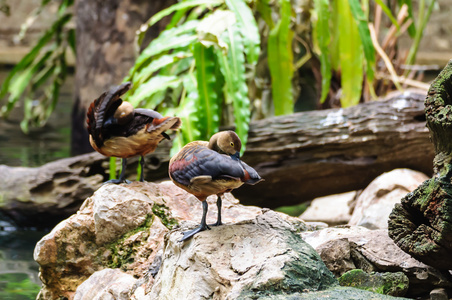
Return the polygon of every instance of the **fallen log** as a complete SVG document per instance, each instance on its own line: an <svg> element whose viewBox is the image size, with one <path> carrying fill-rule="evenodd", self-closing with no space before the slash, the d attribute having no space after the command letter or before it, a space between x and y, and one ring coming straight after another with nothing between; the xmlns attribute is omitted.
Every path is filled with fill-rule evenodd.
<svg viewBox="0 0 452 300"><path fill-rule="evenodd" d="M252 122L250 127L248 144L242 159L258 171L265 181L255 186L244 186L234 191L235 196L239 198L243 204L274 208L281 206L297 204L310 200L316 197L363 188L381 173L397 168L409 168L431 174L432 170L433 147L430 143L423 110L424 95L417 93L404 93L386 100L371 102L344 109L334 109L296 113L292 115L276 117ZM0 166L0 210L8 214L19 224L35 224L32 215L46 210L59 221L77 210L78 206L85 200L86 196L98 188L102 182L109 178L108 159L96 153L56 161L37 168L16 168ZM160 144L156 151L146 157L145 180L150 181L167 179L170 143L166 142ZM126 175L129 180L136 180L137 159L130 159ZM42 222L47 221L55 222L48 213ZM43 209L37 209L35 205L41 205ZM44 201L44 196L49 197L48 202Z"/></svg>
<svg viewBox="0 0 452 300"><path fill-rule="evenodd" d="M248 143L243 159L257 170L266 181L254 187L244 186L234 191L234 195L243 203L273 208L284 205L293 205L321 196L365 188L378 175L396 168L408 168L431 174L434 153L425 124L423 105L425 95L414 93L404 93L383 101L375 101L344 109L333 109L298 113L287 116L275 117L251 123Z"/></svg>
<svg viewBox="0 0 452 300"><path fill-rule="evenodd" d="M431 85L425 104L427 126L430 131L436 155L434 159L434 167L435 173L434 177L426 181L414 191L403 198L401 204L397 204L390 215L388 226L388 234L401 249L421 261L436 268L450 270L452 269L452 194L452 106L452 59Z"/></svg>

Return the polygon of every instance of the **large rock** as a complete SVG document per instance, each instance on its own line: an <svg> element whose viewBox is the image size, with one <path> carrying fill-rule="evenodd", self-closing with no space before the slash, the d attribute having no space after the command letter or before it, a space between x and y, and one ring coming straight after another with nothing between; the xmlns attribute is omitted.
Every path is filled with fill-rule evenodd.
<svg viewBox="0 0 452 300"><path fill-rule="evenodd" d="M401 199L408 193L413 191L424 181L429 178L423 173L407 169L397 169L383 174L379 176L369 184L359 196L349 223L349 225L357 225L366 227L370 229L387 229L389 216L396 203L400 203Z"/></svg>
<svg viewBox="0 0 452 300"><path fill-rule="evenodd" d="M322 197L314 199L304 213L299 217L303 220L307 222L322 222L326 223L331 226L338 225L346 224L350 221L351 215L350 203L354 201L357 195L356 191L346 193Z"/></svg>
<svg viewBox="0 0 452 300"><path fill-rule="evenodd" d="M202 214L200 201L169 182L158 184L137 182L127 185L104 185L85 201L78 212L60 223L36 245L34 258L40 265L40 277L43 284L39 299L57 299L62 296L72 300L77 287L93 273L108 267L118 268L135 277L141 277L149 269L162 246L164 234L183 220L189 220L187 224L197 225ZM225 194L223 205L223 219L226 224L252 218L261 213L260 208L241 206L231 194ZM208 215L209 222L216 220L216 209L211 209ZM208 201L213 208L216 197L209 197Z"/></svg>
<svg viewBox="0 0 452 300"><path fill-rule="evenodd" d="M288 294L300 291L320 291L337 284L335 278L325 266L314 249L302 240L294 226L282 219L278 213L272 211L268 211L254 219L227 226L219 227L195 236L192 240L185 243L179 243L180 235L178 231L170 233L163 255L163 262L159 273L147 299L241 299L247 296L255 295L264 296Z"/></svg>

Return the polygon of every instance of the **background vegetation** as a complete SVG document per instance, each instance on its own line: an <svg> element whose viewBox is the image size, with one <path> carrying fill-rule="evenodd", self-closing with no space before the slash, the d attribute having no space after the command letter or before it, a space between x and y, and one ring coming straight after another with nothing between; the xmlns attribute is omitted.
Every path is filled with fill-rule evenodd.
<svg viewBox="0 0 452 300"><path fill-rule="evenodd" d="M399 0L388 7L382 0L293 1L285 0L181 0L180 2L154 15L141 29L137 36L137 48L143 49L126 79L133 82L133 89L124 97L135 106L155 109L165 115L176 115L182 118L184 126L174 142L173 152L189 141L208 138L222 126L234 126L245 145L250 120L291 113L301 107L303 87L301 83L315 78L315 107L348 106L374 99L395 88L402 89L404 84L420 85L404 65L414 63L420 39L435 4L435 0L420 0L415 10L411 0ZM17 102L23 98L25 115L21 128L27 133L29 125L38 126L43 125L54 108L58 97L58 92L67 72L65 57L68 48L75 52L75 30L66 26L72 16L68 9L74 0L61 0L57 20L30 52L11 72L0 89L1 113L5 118ZM171 20L165 30L147 46L142 43L148 29L165 16L170 16ZM397 38L406 30L414 40L409 54L405 57L397 51ZM43 8L51 0L42 0Z"/></svg>

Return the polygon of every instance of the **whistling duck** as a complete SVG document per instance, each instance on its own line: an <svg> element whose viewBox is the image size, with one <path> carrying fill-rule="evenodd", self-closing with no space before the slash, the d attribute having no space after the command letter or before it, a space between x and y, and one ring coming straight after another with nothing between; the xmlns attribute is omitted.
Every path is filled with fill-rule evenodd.
<svg viewBox="0 0 452 300"><path fill-rule="evenodd" d="M181 149L176 155L171 158L169 166L169 175L172 181L178 186L197 197L202 202L203 212L201 223L199 227L189 231L183 232L183 238L179 241L184 241L197 233L209 228L206 223L206 216L208 209L206 198L211 195L217 194L217 203L218 211L217 222L210 226L218 226L222 224L221 219L221 208L222 202L221 198L223 194L239 187L244 183L253 185L263 180L255 170L240 160L241 141L235 132L231 131L223 131L213 135L209 142L203 141L195 141L188 144Z"/></svg>
<svg viewBox="0 0 452 300"><path fill-rule="evenodd" d="M164 139L170 139L165 131L170 129L175 130L179 128L181 124L180 118L176 117L164 117L157 112L149 109L134 109L130 103L119 98L131 88L131 83L127 82L112 88L108 92L104 92L101 96L92 102L87 113L87 120L90 144L97 151L105 156L122 158L122 169L119 179L107 181L113 183L130 182L125 179L125 171L127 164L127 158L139 155L141 156L140 164L142 169L140 179L142 183L144 180L143 170L144 164L144 155L154 151L159 143Z"/></svg>

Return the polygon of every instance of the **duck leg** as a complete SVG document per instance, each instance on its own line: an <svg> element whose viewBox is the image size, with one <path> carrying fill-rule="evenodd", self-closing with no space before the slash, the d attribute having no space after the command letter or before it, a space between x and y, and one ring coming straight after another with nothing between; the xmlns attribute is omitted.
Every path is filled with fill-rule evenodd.
<svg viewBox="0 0 452 300"><path fill-rule="evenodd" d="M127 184L131 183L130 181L125 179L125 172L127 165L127 160L128 159L124 158L122 160L122 167L120 175L118 179L112 179L105 182L106 183L112 183L116 184L123 183L127 183Z"/></svg>
<svg viewBox="0 0 452 300"><path fill-rule="evenodd" d="M221 218L221 213L222 201L221 196L223 195L217 195L217 205L218 211L217 222L213 224L209 224L209 226L219 226L223 224Z"/></svg>
<svg viewBox="0 0 452 300"><path fill-rule="evenodd" d="M208 209L208 205L206 200L202 201L203 213L201 222L200 226L194 229L189 231L183 232L183 236L181 240L178 242L181 242L193 236L197 233L203 231L207 229L210 229L208 225L206 223L206 217Z"/></svg>
<svg viewBox="0 0 452 300"><path fill-rule="evenodd" d="M141 172L140 176L140 180L138 181L143 182L144 182L144 173L145 161L143 156L141 156L140 161Z"/></svg>

